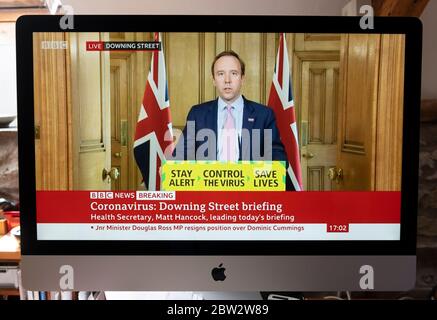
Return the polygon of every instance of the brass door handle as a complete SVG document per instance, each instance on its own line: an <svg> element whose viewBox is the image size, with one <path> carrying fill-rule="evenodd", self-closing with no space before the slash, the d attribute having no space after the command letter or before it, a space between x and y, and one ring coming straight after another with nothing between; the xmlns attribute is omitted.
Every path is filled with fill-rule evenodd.
<svg viewBox="0 0 437 320"><path fill-rule="evenodd" d="M332 181L336 181L336 183L340 183L342 181L344 176L343 169L334 167L330 168L329 167L328 174L328 178Z"/></svg>
<svg viewBox="0 0 437 320"><path fill-rule="evenodd" d="M105 180L109 177L110 179L117 180L120 174L118 169L113 167L110 171L104 168L102 172L102 179Z"/></svg>
<svg viewBox="0 0 437 320"><path fill-rule="evenodd" d="M315 155L313 153L309 152L307 153L305 153L301 156L308 159L312 159Z"/></svg>
<svg viewBox="0 0 437 320"><path fill-rule="evenodd" d="M344 175L343 174L343 169L339 168L338 167L337 174L337 183L338 183L343 180Z"/></svg>
<svg viewBox="0 0 437 320"><path fill-rule="evenodd" d="M333 168L329 168L328 173L328 177L331 181L335 180L335 179L337 176L337 172L335 167L331 167Z"/></svg>
<svg viewBox="0 0 437 320"><path fill-rule="evenodd" d="M113 154L115 155L114 156L117 158L121 158L122 156L122 152L117 152Z"/></svg>

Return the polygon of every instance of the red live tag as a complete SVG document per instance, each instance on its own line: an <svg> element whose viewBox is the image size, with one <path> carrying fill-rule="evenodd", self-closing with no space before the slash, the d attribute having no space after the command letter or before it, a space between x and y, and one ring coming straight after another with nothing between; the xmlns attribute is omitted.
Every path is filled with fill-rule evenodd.
<svg viewBox="0 0 437 320"><path fill-rule="evenodd" d="M95 41L87 41L86 44L86 50L89 51L102 51L103 49L103 42Z"/></svg>

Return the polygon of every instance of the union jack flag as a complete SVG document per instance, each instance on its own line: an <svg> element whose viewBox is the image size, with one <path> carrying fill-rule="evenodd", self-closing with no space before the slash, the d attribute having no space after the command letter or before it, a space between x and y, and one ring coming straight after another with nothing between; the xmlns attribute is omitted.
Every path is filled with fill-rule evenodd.
<svg viewBox="0 0 437 320"><path fill-rule="evenodd" d="M166 159L166 155L172 154L173 148L173 139L172 128L165 63L160 33L154 33L154 40L161 42L161 50L157 50L152 53L151 65L140 110L135 133L134 152L135 159L143 177L143 180L147 190L160 190L160 177L159 170L162 161Z"/></svg>
<svg viewBox="0 0 437 320"><path fill-rule="evenodd" d="M302 191L302 181L300 160L299 151L298 135L292 89L291 75L286 43L284 33L281 33L272 84L268 102L268 106L272 108L275 114L276 120L282 143L284 144L289 162L289 166L287 171L296 191Z"/></svg>

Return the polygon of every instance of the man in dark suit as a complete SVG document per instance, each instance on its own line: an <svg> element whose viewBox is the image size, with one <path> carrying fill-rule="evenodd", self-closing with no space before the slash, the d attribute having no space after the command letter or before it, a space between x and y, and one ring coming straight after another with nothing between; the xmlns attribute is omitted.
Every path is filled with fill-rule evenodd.
<svg viewBox="0 0 437 320"><path fill-rule="evenodd" d="M175 149L174 155L175 159L194 160L214 160L227 161L250 160L266 160L287 161L286 153L280 138L276 124L274 112L268 107L246 99L241 94L241 89L244 82L245 64L234 51L224 51L215 57L211 67L214 85L219 95L218 99L200 104L192 107L187 117L187 123Z"/></svg>

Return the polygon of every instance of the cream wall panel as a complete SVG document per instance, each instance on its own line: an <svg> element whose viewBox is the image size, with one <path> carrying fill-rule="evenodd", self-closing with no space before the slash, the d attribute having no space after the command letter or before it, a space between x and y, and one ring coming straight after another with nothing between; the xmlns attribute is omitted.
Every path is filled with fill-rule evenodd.
<svg viewBox="0 0 437 320"><path fill-rule="evenodd" d="M201 90L201 71L202 70L199 62L201 48L200 47L199 34L195 33L166 33L166 47L165 47L169 92L172 119L175 126L183 126L185 123L187 112L191 106L200 103Z"/></svg>
<svg viewBox="0 0 437 320"><path fill-rule="evenodd" d="M230 39L231 49L238 53L245 63L246 64L245 79L242 91L243 95L249 100L260 101L262 97L261 89L264 89L264 84L262 84L262 79L265 79L265 70L262 70L263 61L262 60L262 35L257 33L234 33L228 38Z"/></svg>

